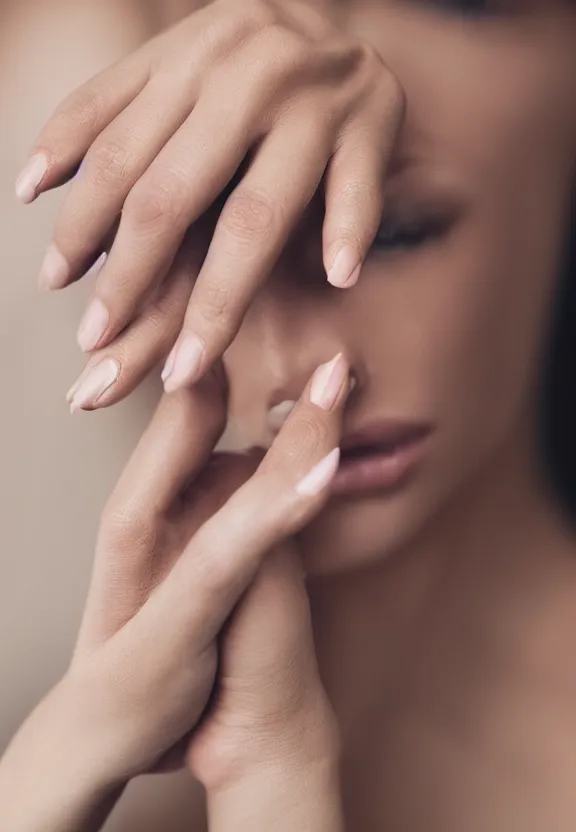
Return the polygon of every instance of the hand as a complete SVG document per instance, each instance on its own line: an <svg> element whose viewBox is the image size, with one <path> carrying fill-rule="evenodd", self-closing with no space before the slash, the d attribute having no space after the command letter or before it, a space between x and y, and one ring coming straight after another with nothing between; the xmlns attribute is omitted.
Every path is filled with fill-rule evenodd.
<svg viewBox="0 0 576 832"><path fill-rule="evenodd" d="M103 759L115 758L116 778L127 779L149 768L195 727L206 707L214 682L218 659L218 635L272 547L307 523L322 505L337 464L342 406L348 394L348 365L342 356L322 367L256 472L227 499L236 486L226 459L212 461L203 472L221 425L214 415L219 386L213 373L196 389L165 399L105 511L98 545L92 587L70 676L84 692ZM324 460L311 479L300 479L320 458Z"/></svg>
<svg viewBox="0 0 576 832"><path fill-rule="evenodd" d="M315 654L308 599L302 567L294 539L278 546L264 561L257 576L236 611L222 639L217 689L210 706L188 747L188 763L193 774L207 789L209 830L244 832L261 829L343 832L343 822L339 777L339 730L319 677Z"/></svg>
<svg viewBox="0 0 576 832"><path fill-rule="evenodd" d="M327 764L337 764L339 732L318 673L305 579L295 540L282 542L266 559L222 636L217 687L200 726L192 737L187 753L190 770L210 793L219 792L235 783L276 768L284 774Z"/></svg>
<svg viewBox="0 0 576 832"><path fill-rule="evenodd" d="M322 506L337 467L343 405L349 390L347 361L341 356L318 370L277 439L254 474L238 487L238 463L232 458L211 454L226 413L221 380L212 372L196 387L165 398L123 475L103 515L90 591L75 654L69 671L51 698L57 703L37 713L15 739L0 767L0 818L10 829L77 830L93 809L85 800L106 796L138 774L154 769L186 742L206 709L214 684L218 661L218 639L236 606L256 576L267 554L286 538L297 532ZM36 803L25 796L36 792L35 777L43 782ZM68 780L71 770L78 772L72 789ZM58 761L66 775L58 781Z"/></svg>
<svg viewBox="0 0 576 832"><path fill-rule="evenodd" d="M341 34L331 22L303 0L216 0L78 90L58 108L39 138L17 190L25 202L68 179L82 163L61 213L42 273L42 284L55 288L73 282L106 246L119 218L119 226L107 260L97 277L94 296L80 329L79 340L85 351L103 350L122 333L117 344L97 358L113 360L76 399L76 407L102 407L120 399L167 350L167 334L172 343L183 329L163 373L167 392L195 382L221 356L236 334L250 301L270 271L300 217L322 183L325 197L324 260L330 281L340 288L354 283L380 223L385 172L403 112L402 90L375 50L366 43ZM186 233L227 188L230 192L224 203L186 311L192 281L167 278Z"/></svg>

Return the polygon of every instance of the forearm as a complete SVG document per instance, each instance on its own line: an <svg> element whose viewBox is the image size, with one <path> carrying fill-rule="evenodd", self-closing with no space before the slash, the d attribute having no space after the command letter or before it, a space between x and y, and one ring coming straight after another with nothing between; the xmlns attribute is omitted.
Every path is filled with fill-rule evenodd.
<svg viewBox="0 0 576 832"><path fill-rule="evenodd" d="M76 704L67 690L61 684L51 692L29 717L13 740L0 763L0 829L16 832L96 832L101 828L123 791L123 787L109 783L98 772L99 767L90 749L90 740L86 733L85 726L75 715Z"/></svg>
<svg viewBox="0 0 576 832"><path fill-rule="evenodd" d="M208 794L209 826L210 832L310 832L344 832L344 825L339 782L338 766L336 760L327 761L301 767L276 765L246 775L236 782Z"/></svg>

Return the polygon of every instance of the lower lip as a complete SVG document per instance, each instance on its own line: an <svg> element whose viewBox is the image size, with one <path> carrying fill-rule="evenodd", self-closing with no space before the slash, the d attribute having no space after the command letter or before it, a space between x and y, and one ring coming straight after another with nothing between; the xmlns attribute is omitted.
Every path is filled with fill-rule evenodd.
<svg viewBox="0 0 576 832"><path fill-rule="evenodd" d="M373 455L368 454L364 456L347 458L344 452L340 466L333 483L331 493L336 496L341 496L377 490L394 491L403 485L415 472L422 460L425 452L426 437L420 437L396 447L393 451L387 452L375 450Z"/></svg>

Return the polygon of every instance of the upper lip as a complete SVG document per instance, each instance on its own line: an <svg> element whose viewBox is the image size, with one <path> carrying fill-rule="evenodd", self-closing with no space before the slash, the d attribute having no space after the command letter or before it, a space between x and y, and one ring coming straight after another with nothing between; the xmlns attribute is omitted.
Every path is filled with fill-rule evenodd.
<svg viewBox="0 0 576 832"><path fill-rule="evenodd" d="M392 447L401 444L426 438L433 431L433 426L429 423L394 420L387 419L368 424L347 434L343 439L341 448L343 452L364 448Z"/></svg>

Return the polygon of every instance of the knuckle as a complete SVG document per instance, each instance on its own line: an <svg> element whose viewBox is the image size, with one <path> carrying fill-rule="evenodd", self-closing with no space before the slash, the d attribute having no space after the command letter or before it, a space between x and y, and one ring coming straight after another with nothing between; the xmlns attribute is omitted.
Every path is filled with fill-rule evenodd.
<svg viewBox="0 0 576 832"><path fill-rule="evenodd" d="M136 331L132 337L132 345L146 351L146 353L155 352L159 346L168 343L173 332L167 330L166 324L167 314L161 307L159 303L154 302L145 310L146 326L146 339L137 336Z"/></svg>
<svg viewBox="0 0 576 832"><path fill-rule="evenodd" d="M224 327L229 322L231 305L230 302L230 290L222 286L215 281L208 281L202 292L198 305L198 311L204 320L212 324L216 324Z"/></svg>
<svg viewBox="0 0 576 832"><path fill-rule="evenodd" d="M151 303L142 314L144 318L141 327L134 327L127 330L121 352L124 353L124 363L138 373L148 369L157 361L163 358L167 349L172 347L177 337L185 317L185 305L178 307L175 302L165 301Z"/></svg>
<svg viewBox="0 0 576 832"><path fill-rule="evenodd" d="M86 157L86 169L91 180L97 184L107 186L118 184L127 180L134 165L135 159L133 151L122 140L113 140L99 143L92 147Z"/></svg>
<svg viewBox="0 0 576 832"><path fill-rule="evenodd" d="M125 211L135 225L144 227L165 226L179 223L184 209L186 196L184 183L182 178L175 174L165 171L161 175L157 174L152 175L140 181L132 190L125 203Z"/></svg>
<svg viewBox="0 0 576 832"><path fill-rule="evenodd" d="M96 90L80 89L71 94L55 111L54 118L57 122L61 122L66 126L77 126L95 129L99 124L105 108L105 103L102 95Z"/></svg>
<svg viewBox="0 0 576 832"><path fill-rule="evenodd" d="M149 309L146 314L152 328L157 335L169 338L176 332L183 321L185 316L187 296L176 295L173 293L167 293L152 302Z"/></svg>
<svg viewBox="0 0 576 832"><path fill-rule="evenodd" d="M221 221L224 229L235 238L241 241L253 242L268 236L274 226L274 209L270 199L261 191L238 188L229 198L223 211Z"/></svg>
<svg viewBox="0 0 576 832"><path fill-rule="evenodd" d="M400 117L403 113L406 105L405 98L405 92L399 80L387 67L379 73L378 98L383 104L387 115Z"/></svg>
<svg viewBox="0 0 576 832"><path fill-rule="evenodd" d="M376 67L381 68L384 66L380 53L373 43L363 39L358 41L356 45L358 50L358 53L362 63L367 67L372 69Z"/></svg>
<svg viewBox="0 0 576 832"><path fill-rule="evenodd" d="M303 36L279 22L277 22L268 27L267 34L270 51L277 55L286 62L292 65L299 65L309 56L309 45Z"/></svg>
<svg viewBox="0 0 576 832"><path fill-rule="evenodd" d="M356 207L363 206L367 204L372 205L373 202L379 198L379 190L377 184L372 182L360 180L349 180L341 184L338 189L337 200L340 202L345 201L349 206Z"/></svg>
<svg viewBox="0 0 576 832"><path fill-rule="evenodd" d="M403 88L399 80L386 64L379 50L370 42L363 40L359 40L353 46L362 87L366 94L372 94L379 105L384 107L386 113L402 112L405 105L405 97Z"/></svg>

